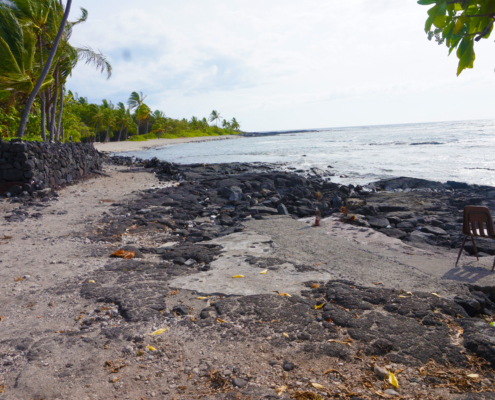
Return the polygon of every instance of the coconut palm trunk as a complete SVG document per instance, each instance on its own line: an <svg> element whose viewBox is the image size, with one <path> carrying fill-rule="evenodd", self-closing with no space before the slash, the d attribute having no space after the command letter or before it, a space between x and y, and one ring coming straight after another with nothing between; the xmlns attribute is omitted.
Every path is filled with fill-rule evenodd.
<svg viewBox="0 0 495 400"><path fill-rule="evenodd" d="M55 72L55 85L53 89L53 102L51 112L50 138L50 141L54 141L55 139L58 135L57 131L56 118L56 114L58 95L58 90L57 90L59 83L59 66L57 65Z"/></svg>
<svg viewBox="0 0 495 400"><path fill-rule="evenodd" d="M105 138L104 141L105 143L110 141L109 135L110 125L108 125Z"/></svg>
<svg viewBox="0 0 495 400"><path fill-rule="evenodd" d="M64 87L63 83L60 87L60 99L59 114L58 118L57 131L56 140L59 141L62 127L62 120L64 105Z"/></svg>
<svg viewBox="0 0 495 400"><path fill-rule="evenodd" d="M52 129L52 108L53 104L52 99L52 91L50 87L46 92L46 107L47 105L46 116L47 120L48 136L49 140L51 140L51 137L50 137Z"/></svg>
<svg viewBox="0 0 495 400"><path fill-rule="evenodd" d="M98 122L96 126L96 128L93 142L97 141L96 140L96 136L98 132L99 122Z"/></svg>
<svg viewBox="0 0 495 400"><path fill-rule="evenodd" d="M121 139L121 136L124 125L122 122L118 138L117 142L118 140L120 143Z"/></svg>
<svg viewBox="0 0 495 400"><path fill-rule="evenodd" d="M41 136L43 141L46 141L46 127L45 106L45 94L46 93L42 92L39 94L40 98L41 120ZM41 34L39 37L40 59L40 65L44 64L43 63L43 52L42 47Z"/></svg>
<svg viewBox="0 0 495 400"><path fill-rule="evenodd" d="M72 4L72 0L67 0L66 8L62 19L60 27L51 49L47 60L41 74L36 83L35 86L30 95L25 106L20 122L18 132L18 136L22 138L24 136L29 115L32 107L34 103L36 97L50 69L65 28Z"/></svg>

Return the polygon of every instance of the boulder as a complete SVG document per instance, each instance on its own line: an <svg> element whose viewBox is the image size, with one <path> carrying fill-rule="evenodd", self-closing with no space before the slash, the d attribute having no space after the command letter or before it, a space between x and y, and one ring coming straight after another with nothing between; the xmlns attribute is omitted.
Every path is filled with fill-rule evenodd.
<svg viewBox="0 0 495 400"><path fill-rule="evenodd" d="M289 215L289 213L286 207L283 203L280 203L277 208L277 210L280 215Z"/></svg>
<svg viewBox="0 0 495 400"><path fill-rule="evenodd" d="M369 225L373 228L378 229L382 229L386 228L390 226L390 224L387 218L381 217L370 217L368 220Z"/></svg>
<svg viewBox="0 0 495 400"><path fill-rule="evenodd" d="M446 231L439 227L435 227L430 225L426 225L421 228L422 233L423 232L430 233L438 236L441 235L448 235L448 233Z"/></svg>
<svg viewBox="0 0 495 400"><path fill-rule="evenodd" d="M407 233L399 229L393 228L387 228L385 229L380 229L379 232L383 233L390 237L399 239L403 239L407 237Z"/></svg>
<svg viewBox="0 0 495 400"><path fill-rule="evenodd" d="M250 208L250 211L261 214L277 214L279 213L277 209L269 207L263 206L254 206Z"/></svg>

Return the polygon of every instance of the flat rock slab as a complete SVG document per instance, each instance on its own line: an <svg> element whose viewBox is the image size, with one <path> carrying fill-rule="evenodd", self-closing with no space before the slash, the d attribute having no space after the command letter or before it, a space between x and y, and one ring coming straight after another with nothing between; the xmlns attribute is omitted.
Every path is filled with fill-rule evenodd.
<svg viewBox="0 0 495 400"><path fill-rule="evenodd" d="M217 245L223 248L221 255L210 264L210 270L192 275L180 276L170 281L170 286L208 293L219 293L231 295L248 295L264 293L272 293L276 291L297 293L304 288L303 283L311 280L332 279L331 272L303 265L295 264L285 260L273 258L274 246L273 242L269 236L257 234L249 229L244 232L236 233L207 242L208 245ZM240 275L244 278L232 278Z"/></svg>

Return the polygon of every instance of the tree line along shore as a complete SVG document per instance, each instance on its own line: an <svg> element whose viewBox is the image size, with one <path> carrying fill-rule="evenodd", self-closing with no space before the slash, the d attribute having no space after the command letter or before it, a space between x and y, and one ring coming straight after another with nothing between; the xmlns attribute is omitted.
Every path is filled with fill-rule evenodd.
<svg viewBox="0 0 495 400"><path fill-rule="evenodd" d="M240 125L236 118L225 120L219 111L213 110L208 118L175 119L167 117L163 111L151 109L145 102L146 95L133 91L125 105L122 101L116 105L104 99L101 104L91 104L86 97L80 97L66 88L67 80L80 62L89 64L109 78L112 74L112 67L103 53L95 51L89 46L77 47L69 43L73 30L88 19L88 11L81 8L81 16L76 21L67 21L72 1L67 1L65 5L57 0L13 0L8 2L0 1L0 99L0 140L9 140L17 136L26 140L47 141L82 141L86 142L132 140L140 141L149 139L225 135L240 133Z"/></svg>

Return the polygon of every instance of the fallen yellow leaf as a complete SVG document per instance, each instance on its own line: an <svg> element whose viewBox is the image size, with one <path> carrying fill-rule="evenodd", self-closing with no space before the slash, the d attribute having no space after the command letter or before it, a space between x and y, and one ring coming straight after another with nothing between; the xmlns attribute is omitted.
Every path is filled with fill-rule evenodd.
<svg viewBox="0 0 495 400"><path fill-rule="evenodd" d="M287 333L283 333L283 336L289 338L289 335Z"/></svg>
<svg viewBox="0 0 495 400"><path fill-rule="evenodd" d="M94 280L89 280L88 282L93 284L96 282Z"/></svg>
<svg viewBox="0 0 495 400"><path fill-rule="evenodd" d="M469 374L466 376L472 379L476 379L479 378L479 374Z"/></svg>
<svg viewBox="0 0 495 400"><path fill-rule="evenodd" d="M318 288L321 286L319 284L315 283L314 282L311 286L311 288Z"/></svg>
<svg viewBox="0 0 495 400"><path fill-rule="evenodd" d="M319 305L315 305L314 308L316 309L320 309L324 307L326 303L323 303Z"/></svg>
<svg viewBox="0 0 495 400"><path fill-rule="evenodd" d="M261 274L265 274L269 271L266 269L263 271L259 273Z"/></svg>
<svg viewBox="0 0 495 400"><path fill-rule="evenodd" d="M148 345L147 347L150 351L154 352L152 351L156 351L157 350L153 347Z"/></svg>
<svg viewBox="0 0 495 400"><path fill-rule="evenodd" d="M240 278L244 278L247 276L243 275L236 275L231 278L235 279Z"/></svg>
<svg viewBox="0 0 495 400"><path fill-rule="evenodd" d="M321 389L325 389L325 386L321 385L322 384L314 383L313 381L312 385L314 388Z"/></svg>
<svg viewBox="0 0 495 400"><path fill-rule="evenodd" d="M399 384L397 379L393 373L391 372L389 372L389 378L388 376L389 383L397 389L399 389Z"/></svg>
<svg viewBox="0 0 495 400"><path fill-rule="evenodd" d="M3 322L4 317L2 316L0 316L0 322Z"/></svg>
<svg viewBox="0 0 495 400"><path fill-rule="evenodd" d="M158 330L157 330L154 332L149 335L158 335L164 333L167 329L168 328L163 328Z"/></svg>
<svg viewBox="0 0 495 400"><path fill-rule="evenodd" d="M287 391L287 386L282 386L277 388L276 387L277 396L280 396L282 393Z"/></svg>
<svg viewBox="0 0 495 400"><path fill-rule="evenodd" d="M200 300L205 300L209 298L209 296L201 296L197 298Z"/></svg>
<svg viewBox="0 0 495 400"><path fill-rule="evenodd" d="M288 297L292 297L290 294L282 292L278 292L277 291L278 295Z"/></svg>
<svg viewBox="0 0 495 400"><path fill-rule="evenodd" d="M431 293L432 295L437 297L440 298L442 297L436 293Z"/></svg>
<svg viewBox="0 0 495 400"><path fill-rule="evenodd" d="M216 322L222 323L226 323L226 321L219 318L215 319L218 321Z"/></svg>

